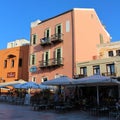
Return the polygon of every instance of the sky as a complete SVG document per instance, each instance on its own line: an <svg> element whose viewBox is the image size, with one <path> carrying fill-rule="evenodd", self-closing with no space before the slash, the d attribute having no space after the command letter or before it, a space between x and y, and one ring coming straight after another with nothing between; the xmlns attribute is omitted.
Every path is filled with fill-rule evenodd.
<svg viewBox="0 0 120 120"><path fill-rule="evenodd" d="M0 50L8 48L7 47L7 43L15 40L24 38L25 39L30 40L30 28L31 22L38 20L38 19L42 21L55 16L59 14L63 13L74 8L94 8L98 16L101 21L106 27L106 29L112 38L111 42L120 41L120 0L0 0L0 46Z"/></svg>

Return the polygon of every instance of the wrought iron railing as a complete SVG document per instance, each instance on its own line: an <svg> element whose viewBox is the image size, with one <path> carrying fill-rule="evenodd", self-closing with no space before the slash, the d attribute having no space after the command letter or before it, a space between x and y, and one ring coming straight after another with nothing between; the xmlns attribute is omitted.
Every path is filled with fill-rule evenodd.
<svg viewBox="0 0 120 120"><path fill-rule="evenodd" d="M74 75L73 78L76 79L87 77L87 75L83 74L76 74L78 75Z"/></svg>
<svg viewBox="0 0 120 120"><path fill-rule="evenodd" d="M50 37L45 37L40 39L40 43L42 46L46 45L51 44L51 42Z"/></svg>
<svg viewBox="0 0 120 120"><path fill-rule="evenodd" d="M114 72L105 72L101 74L104 76L111 76L109 77L113 76L116 76L116 73Z"/></svg>
<svg viewBox="0 0 120 120"><path fill-rule="evenodd" d="M51 59L40 61L40 68L46 67L59 66L63 65L63 58L55 58Z"/></svg>
<svg viewBox="0 0 120 120"><path fill-rule="evenodd" d="M51 42L56 43L54 42L59 42L63 41L63 34L61 33L57 33L53 35L51 35Z"/></svg>

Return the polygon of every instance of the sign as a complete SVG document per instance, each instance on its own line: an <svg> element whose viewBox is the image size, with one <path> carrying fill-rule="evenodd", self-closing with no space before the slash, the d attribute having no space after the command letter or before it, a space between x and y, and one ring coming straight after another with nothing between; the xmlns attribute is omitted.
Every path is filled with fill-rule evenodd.
<svg viewBox="0 0 120 120"><path fill-rule="evenodd" d="M8 72L7 74L7 78L14 78L15 76L15 72Z"/></svg>
<svg viewBox="0 0 120 120"><path fill-rule="evenodd" d="M36 72L37 71L37 67L36 66L32 66L30 69L30 72Z"/></svg>

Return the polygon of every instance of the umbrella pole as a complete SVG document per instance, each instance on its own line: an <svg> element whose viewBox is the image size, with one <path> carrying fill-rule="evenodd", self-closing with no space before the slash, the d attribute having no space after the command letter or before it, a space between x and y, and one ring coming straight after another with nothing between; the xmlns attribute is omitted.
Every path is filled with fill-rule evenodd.
<svg viewBox="0 0 120 120"><path fill-rule="evenodd" d="M0 89L0 97L1 95L1 87Z"/></svg>
<svg viewBox="0 0 120 120"><path fill-rule="evenodd" d="M118 85L118 98L120 98L120 85Z"/></svg>
<svg viewBox="0 0 120 120"><path fill-rule="evenodd" d="M99 86L98 85L96 86L97 90L97 104L99 107Z"/></svg>
<svg viewBox="0 0 120 120"><path fill-rule="evenodd" d="M65 87L64 85L64 90L63 95L64 93L64 103L66 99Z"/></svg>

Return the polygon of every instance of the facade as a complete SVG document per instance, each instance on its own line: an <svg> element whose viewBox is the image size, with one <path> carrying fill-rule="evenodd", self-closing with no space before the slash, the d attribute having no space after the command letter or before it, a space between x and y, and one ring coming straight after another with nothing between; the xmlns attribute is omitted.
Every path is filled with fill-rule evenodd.
<svg viewBox="0 0 120 120"><path fill-rule="evenodd" d="M115 56L120 56L120 41L116 41L118 42L113 42L101 44L97 45L98 53L98 55L100 59L105 58L111 58Z"/></svg>
<svg viewBox="0 0 120 120"><path fill-rule="evenodd" d="M28 66L29 50L29 45L25 45L27 46L22 46L18 47L10 48L2 50L0 50L0 82L7 82L16 80L21 79L28 81Z"/></svg>
<svg viewBox="0 0 120 120"><path fill-rule="evenodd" d="M29 75L29 80L31 81L35 81L39 83L43 81L53 79L62 75L65 75L71 78L77 73L76 68L76 63L81 62L94 59L93 58L93 57L98 55L97 46L99 44L106 43L110 43L110 36L104 27L101 23L94 9L83 9L75 8L73 9L43 21L38 20L34 22L31 23L31 39L30 44L31 44L30 48Z"/></svg>
<svg viewBox="0 0 120 120"><path fill-rule="evenodd" d="M24 39L19 39L8 43L7 46L7 48L11 48L21 46L28 45L30 42L28 40Z"/></svg>
<svg viewBox="0 0 120 120"><path fill-rule="evenodd" d="M77 65L77 73L78 77L90 76L91 75L95 74L99 74L107 76L120 78L120 71L119 73L120 69L120 41L116 42L114 42L103 44L97 46L98 50L98 56L94 57L94 60L82 62L79 62Z"/></svg>

